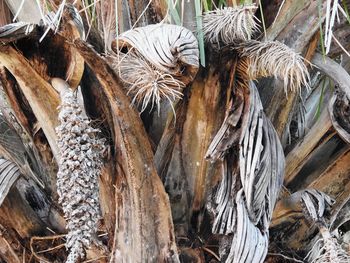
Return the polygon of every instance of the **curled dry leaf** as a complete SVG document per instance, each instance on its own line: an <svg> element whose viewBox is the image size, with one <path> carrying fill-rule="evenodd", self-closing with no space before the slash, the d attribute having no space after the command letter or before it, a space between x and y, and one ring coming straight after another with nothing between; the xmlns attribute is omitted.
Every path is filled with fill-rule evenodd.
<svg viewBox="0 0 350 263"><path fill-rule="evenodd" d="M155 24L130 30L120 35L117 41L113 44L113 48L118 54L114 67L119 74L121 78L127 85L134 102L141 104L141 111L145 110L150 101L152 108L155 104L159 107L161 99L166 99L172 102L182 97L182 89L194 79L199 67L199 53L197 40L191 31L180 26L164 24ZM122 52L127 51L125 54L120 54L119 48Z"/></svg>
<svg viewBox="0 0 350 263"><path fill-rule="evenodd" d="M329 196L322 192L315 189L307 189L302 192L301 196L301 200L304 206L305 212L314 222L318 221L323 219L325 211L331 207L334 204L335 200L334 200Z"/></svg>
<svg viewBox="0 0 350 263"><path fill-rule="evenodd" d="M268 239L269 237L267 229L262 232L255 224L251 222L250 218L246 209L244 197L243 190L240 190L237 195L236 199L237 209L237 230L234 237L229 254L225 262L227 263L234 262L263 262L266 256L268 249Z"/></svg>
<svg viewBox="0 0 350 263"><path fill-rule="evenodd" d="M135 49L151 64L155 67L164 72L172 75L179 76L185 73L188 73L192 80L195 76L199 66L199 53L197 40L191 31L183 27L169 24L155 24L142 27L127 31L120 35L117 41L120 48ZM184 72L184 66L188 70Z"/></svg>
<svg viewBox="0 0 350 263"><path fill-rule="evenodd" d="M282 80L284 84L284 87L286 94L288 90L295 91L300 91L302 86L309 88L310 77L302 56L301 56L292 49L282 43L277 41L261 42L254 40L242 43L235 48L243 58L243 62L247 64L247 73L250 79L254 80L263 77L268 77L273 76ZM248 60L244 62L244 59Z"/></svg>
<svg viewBox="0 0 350 263"><path fill-rule="evenodd" d="M211 11L205 12L203 16L203 30L204 36L206 41L213 44L218 44L222 43L225 45L233 44L238 42L250 40L254 32L258 31L258 27L257 23L258 19L254 16L257 6L255 5L243 5L245 6L226 7L222 9L218 9Z"/></svg>

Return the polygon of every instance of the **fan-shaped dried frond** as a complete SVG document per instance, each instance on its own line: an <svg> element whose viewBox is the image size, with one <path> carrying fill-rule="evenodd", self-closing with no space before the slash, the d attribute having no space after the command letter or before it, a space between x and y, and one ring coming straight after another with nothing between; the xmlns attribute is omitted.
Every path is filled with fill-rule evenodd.
<svg viewBox="0 0 350 263"><path fill-rule="evenodd" d="M63 87L60 93L62 102L59 108L59 117L60 125L56 128L60 158L59 161L59 170L57 176L57 189L59 197L59 201L62 205L66 220L68 232L66 246L70 251L67 261L69 263L73 263L84 257L84 250L89 247L94 240L97 229L97 224L100 217L99 197L98 178L102 164L102 159L101 152L104 148L103 144L103 140L97 138L99 131L91 127L90 122L84 114L72 90L61 80L51 82L59 90Z"/></svg>
<svg viewBox="0 0 350 263"><path fill-rule="evenodd" d="M248 64L247 71L248 74L251 79L256 79L262 77L268 77L273 76L282 80L284 84L284 88L286 92L290 89L292 91L300 90L302 86L309 88L309 81L310 77L303 58L293 50L284 44L277 41L263 42L253 40L251 41L245 42L236 47L242 57L247 59L246 63Z"/></svg>
<svg viewBox="0 0 350 263"><path fill-rule="evenodd" d="M282 146L275 130L272 124L263 111L263 109L257 88L252 81L250 84L250 105L249 118L240 143L239 160L240 172L240 176L246 199L247 210L251 220L256 224L260 223L264 227L268 229L269 224L272 217L273 210L282 186L285 166L285 159Z"/></svg>
<svg viewBox="0 0 350 263"><path fill-rule="evenodd" d="M119 54L114 65L115 70L119 73L120 77L128 86L128 93L132 98L132 103L137 103L140 107L141 112L145 110L149 105L152 109L156 104L159 112L161 99L167 99L170 103L182 97L182 90L195 76L198 70L199 64L199 54L197 41L191 31L180 26L161 24L156 25L151 25L130 30L120 35L117 44L121 50L129 49L126 54L120 52L116 50ZM116 47L114 44L114 51Z"/></svg>
<svg viewBox="0 0 350 263"><path fill-rule="evenodd" d="M155 24L133 29L125 32L120 35L118 39L118 48L128 48L130 51L135 50L144 57L147 62L155 68L166 74L172 75L186 84L193 80L199 68L199 52L197 39L192 32L185 28L180 26L165 24ZM114 50L116 47L114 44Z"/></svg>
<svg viewBox="0 0 350 263"><path fill-rule="evenodd" d="M258 30L257 19L254 15L257 8L256 5L243 5L245 6L226 7L222 9L218 9L211 11L205 12L203 16L203 31L206 41L214 44L218 44L222 43L226 45L232 44L237 42L250 40L253 33Z"/></svg>
<svg viewBox="0 0 350 263"><path fill-rule="evenodd" d="M212 233L222 234L226 235L234 233L237 221L237 204L235 203L235 199L238 189L239 191L238 176L238 167L231 164L234 163L238 163L234 160L228 160L223 162L222 173L222 178L218 188L212 201L207 204L207 209L214 214L214 221L212 227Z"/></svg>
<svg viewBox="0 0 350 263"><path fill-rule="evenodd" d="M163 72L150 65L142 56L137 56L135 53L131 52L128 54L119 56L120 60L117 60L115 65L121 79L126 84L128 91L128 95L132 96L132 104L136 104L140 106L140 111L142 112L150 105L151 109L156 105L159 113L160 107L160 103L162 99L166 99L171 103L183 97L182 91L185 86L185 84L171 75Z"/></svg>

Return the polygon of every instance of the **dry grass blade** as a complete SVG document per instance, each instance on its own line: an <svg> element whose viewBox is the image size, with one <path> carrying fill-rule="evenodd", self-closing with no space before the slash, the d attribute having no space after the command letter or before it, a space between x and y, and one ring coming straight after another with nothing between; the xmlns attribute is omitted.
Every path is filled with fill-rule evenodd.
<svg viewBox="0 0 350 263"><path fill-rule="evenodd" d="M185 84L171 75L163 72L150 65L143 57L132 52L119 56L120 60L115 63L117 63L116 68L123 82L127 85L128 93L132 98L132 104L137 104L140 108L141 113L150 105L151 109L155 106L157 106L158 114L160 109L160 103L162 99L166 99L171 103L183 97L182 90L185 86Z"/></svg>
<svg viewBox="0 0 350 263"><path fill-rule="evenodd" d="M247 68L249 77L252 79L256 79L260 77L266 77L273 76L282 80L284 84L284 88L287 94L288 88L292 91L300 91L302 86L309 88L310 77L306 66L303 57L287 46L282 43L276 41L262 42L252 40L241 44L236 48L242 57L246 57L248 60L249 67Z"/></svg>
<svg viewBox="0 0 350 263"><path fill-rule="evenodd" d="M253 33L258 30L257 19L254 15L255 10L257 9L256 5L246 5L244 6L226 7L226 8L205 12L203 16L203 30L204 36L206 41L214 44L218 44L221 42L224 44L231 44L237 41L245 40L250 40Z"/></svg>

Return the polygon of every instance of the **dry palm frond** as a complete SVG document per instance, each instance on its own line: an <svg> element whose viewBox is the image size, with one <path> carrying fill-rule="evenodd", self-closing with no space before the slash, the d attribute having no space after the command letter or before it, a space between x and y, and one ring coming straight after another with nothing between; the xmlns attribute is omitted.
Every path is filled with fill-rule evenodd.
<svg viewBox="0 0 350 263"><path fill-rule="evenodd" d="M137 104L140 108L141 113L146 109L148 105L151 105L151 110L156 105L159 114L161 100L166 99L171 103L183 97L182 90L185 86L185 84L179 80L175 78L170 74L161 71L152 66L140 55L131 52L124 55L120 55L115 67L122 81L127 85L128 93L132 98L132 104Z"/></svg>
<svg viewBox="0 0 350 263"><path fill-rule="evenodd" d="M115 44L113 50L119 55L114 66L115 70L119 73L120 77L127 85L129 90L128 94L133 98L131 102L139 105L142 113L149 105L151 109L157 104L159 114L160 103L162 99L167 99L170 103L182 97L182 89L193 80L198 70L199 64L199 57L198 44L196 39L192 32L185 28L180 26L163 24L155 24L137 28L125 32L120 35L116 42L118 49L115 50ZM123 54L124 50L128 50L127 54Z"/></svg>
<svg viewBox="0 0 350 263"><path fill-rule="evenodd" d="M117 14L117 1L113 0L108 0L100 1L94 0L93 12L96 12L97 24L98 29L103 39L105 47L105 52L109 51L111 47L111 43L116 36L117 29L118 26L116 20ZM94 19L92 15L91 20Z"/></svg>
<svg viewBox="0 0 350 263"><path fill-rule="evenodd" d="M316 223L319 229L321 236L315 243L305 259L309 262L314 263L325 263L329 262L336 263L341 263L350 262L350 257L342 248L338 242L336 238L331 235L329 228L325 222L324 217L325 211L331 207L334 203L334 200L330 197L322 192L314 189L306 189L301 195L301 200L303 204L306 213L311 220Z"/></svg>
<svg viewBox="0 0 350 263"><path fill-rule="evenodd" d="M257 88L252 81L238 83L234 98L242 107L232 104L228 115L214 139L207 152L207 157L213 160L224 159L222 180L212 202L208 208L214 215L214 219L212 231L217 234L233 234L234 238L226 262L263 262L267 252L268 240L268 229L277 198L283 182L284 166L285 161L282 147L274 127L264 114L262 105ZM240 97L240 88L249 94L249 100ZM241 75L240 70L236 71L236 75ZM233 140L226 140L226 138L233 138ZM227 251L226 247L223 251Z"/></svg>
<svg viewBox="0 0 350 263"><path fill-rule="evenodd" d="M332 236L328 228L324 226L320 227L320 232L322 236L320 239L318 239L306 257L307 262L314 263L346 263L350 262L350 257L345 250L341 247L336 238L332 237Z"/></svg>
<svg viewBox="0 0 350 263"><path fill-rule="evenodd" d="M330 51L332 40L333 38L337 44L343 49L343 51L349 55L345 48L344 48L334 36L333 33L335 25L336 20L340 23L339 13L341 13L348 20L348 16L346 12L342 7L340 4L340 1L336 0L327 0L326 3L325 25L325 37L324 35L325 48L326 48L325 52L326 56Z"/></svg>
<svg viewBox="0 0 350 263"><path fill-rule="evenodd" d="M315 189L308 189L304 190L301 196L301 200L306 211L305 212L312 220L316 222L322 219L327 209L331 209L329 208L334 204L335 200L334 200L329 196L322 192Z"/></svg>
<svg viewBox="0 0 350 263"><path fill-rule="evenodd" d="M260 77L266 77L273 76L282 79L284 84L284 88L286 92L290 89L291 91L300 90L302 85L309 88L310 77L306 66L303 57L284 44L277 41L263 42L252 40L241 44L235 48L240 53L241 57L245 58L249 61L245 61L241 62L247 64L247 73L251 79L256 79Z"/></svg>
<svg viewBox="0 0 350 263"><path fill-rule="evenodd" d="M244 6L227 7L222 9L218 9L204 13L203 18L203 30L206 41L214 44L218 44L221 42L224 44L231 44L243 40L245 41L250 40L253 33L258 30L258 26L256 22L258 19L254 15L255 10L257 9L256 5L246 5Z"/></svg>
<svg viewBox="0 0 350 263"><path fill-rule="evenodd" d="M251 221L245 204L243 188L237 194L235 203L237 204L237 226L229 253L225 263L247 262L251 262L258 263L263 262L267 254L268 246L268 242L269 236L268 231L264 229L263 231L253 223Z"/></svg>

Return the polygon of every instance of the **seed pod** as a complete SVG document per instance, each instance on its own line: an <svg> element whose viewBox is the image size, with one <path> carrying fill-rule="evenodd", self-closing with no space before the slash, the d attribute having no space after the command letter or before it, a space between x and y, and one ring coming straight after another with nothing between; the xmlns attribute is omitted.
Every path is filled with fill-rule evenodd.
<svg viewBox="0 0 350 263"><path fill-rule="evenodd" d="M98 138L99 130L91 128L90 123L80 107L72 90L68 88L60 92L61 98L61 104L59 108L59 118L60 124L56 129L60 157L59 162L59 170L57 176L57 189L59 197L59 201L62 206L67 224L68 232L66 246L70 252L66 262L73 263L84 257L85 251L91 244L94 241L97 229L97 224L100 217L98 179L102 165L102 152L104 148L104 140ZM52 83L54 86L64 84L62 80L56 81ZM86 141L84 145L79 144L82 141ZM86 131L89 131L89 136L86 136ZM87 145L91 147L81 147ZM68 145L73 147L66 147Z"/></svg>

